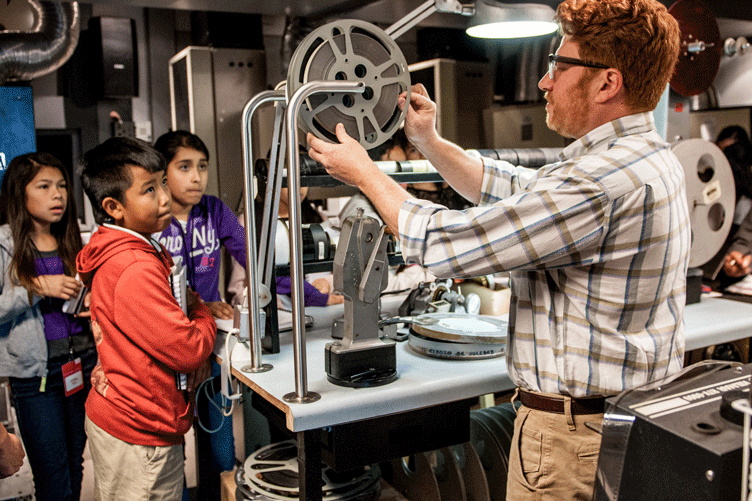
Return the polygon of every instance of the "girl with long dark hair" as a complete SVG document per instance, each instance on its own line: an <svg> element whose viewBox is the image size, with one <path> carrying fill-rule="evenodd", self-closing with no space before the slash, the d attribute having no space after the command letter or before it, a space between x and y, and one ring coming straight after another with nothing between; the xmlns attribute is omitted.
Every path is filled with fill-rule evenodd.
<svg viewBox="0 0 752 501"><path fill-rule="evenodd" d="M0 286L0 375L9 377L20 433L26 448L33 475L37 500L79 500L83 468L85 402L90 386L90 374L97 358L94 342L87 322L62 311L64 301L76 298L83 285L75 277L75 257L82 247L74 200L69 195L70 179L62 163L51 154L31 153L13 158L5 171L0 192Z"/></svg>

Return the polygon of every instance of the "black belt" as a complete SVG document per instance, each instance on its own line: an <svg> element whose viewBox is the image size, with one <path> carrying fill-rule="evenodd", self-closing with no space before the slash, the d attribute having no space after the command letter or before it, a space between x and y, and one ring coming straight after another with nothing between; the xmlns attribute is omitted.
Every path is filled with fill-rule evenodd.
<svg viewBox="0 0 752 501"><path fill-rule="evenodd" d="M564 397L552 397L536 393L532 393L525 390L519 389L519 400L521 404L529 408L546 412L564 414L565 402ZM599 414L604 412L605 402L606 397L600 396L595 397L575 398L571 398L571 413L574 415Z"/></svg>

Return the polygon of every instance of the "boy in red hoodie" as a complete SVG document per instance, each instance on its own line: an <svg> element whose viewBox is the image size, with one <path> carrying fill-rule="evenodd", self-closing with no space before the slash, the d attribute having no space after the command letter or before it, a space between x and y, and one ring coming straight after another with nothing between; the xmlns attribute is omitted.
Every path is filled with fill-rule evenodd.
<svg viewBox="0 0 752 501"><path fill-rule="evenodd" d="M171 222L171 198L166 182L164 158L146 142L124 138L112 138L86 153L81 161L81 179L98 223L102 224L78 256L77 267L82 280L91 290L91 320L103 375L95 391L90 391L86 404L86 430L92 457L97 495L99 500L181 500L183 486L183 436L192 424L192 396L176 387L176 373L194 373L212 352L217 329L209 310L194 293L188 292L188 316L184 313L172 293L170 282L172 258L150 235L164 230ZM189 390L202 379L196 373L189 380Z"/></svg>

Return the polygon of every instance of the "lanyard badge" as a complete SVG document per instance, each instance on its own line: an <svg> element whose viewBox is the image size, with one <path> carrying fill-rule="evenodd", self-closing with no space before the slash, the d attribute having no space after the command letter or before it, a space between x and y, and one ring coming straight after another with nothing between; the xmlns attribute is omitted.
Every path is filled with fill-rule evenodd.
<svg viewBox="0 0 752 501"><path fill-rule="evenodd" d="M64 380L65 397L69 396L77 392L83 388L84 384L81 359L77 358L62 366L63 382Z"/></svg>

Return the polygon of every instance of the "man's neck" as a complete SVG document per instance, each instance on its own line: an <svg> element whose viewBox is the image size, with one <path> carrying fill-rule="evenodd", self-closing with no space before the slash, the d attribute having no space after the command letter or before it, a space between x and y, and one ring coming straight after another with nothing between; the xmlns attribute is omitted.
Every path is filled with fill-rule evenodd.
<svg viewBox="0 0 752 501"><path fill-rule="evenodd" d="M588 129L580 137L584 136L603 125L622 118L639 112L632 109L623 104L609 106L594 110Z"/></svg>

